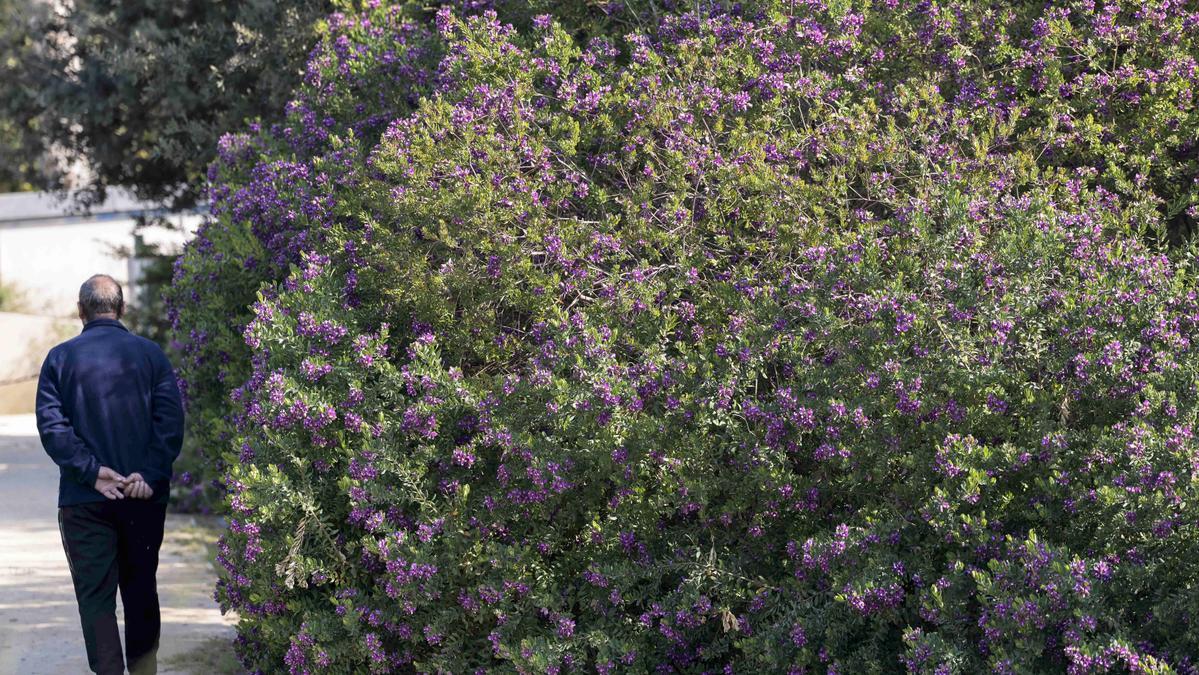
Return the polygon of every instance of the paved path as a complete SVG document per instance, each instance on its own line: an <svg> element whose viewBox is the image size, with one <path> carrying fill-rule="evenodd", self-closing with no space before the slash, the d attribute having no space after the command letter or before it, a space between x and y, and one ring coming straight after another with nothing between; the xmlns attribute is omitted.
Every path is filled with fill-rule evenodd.
<svg viewBox="0 0 1199 675"><path fill-rule="evenodd" d="M72 584L57 525L57 469L41 447L32 415L0 416L0 674L53 675L89 672ZM216 573L207 557L206 544L214 540L211 529L194 516L168 513L157 578L161 607L162 631L158 662L160 675L187 673L171 665L191 660L188 653L222 647L233 637L234 615L222 616L211 594ZM123 640L123 614L118 593L117 612Z"/></svg>

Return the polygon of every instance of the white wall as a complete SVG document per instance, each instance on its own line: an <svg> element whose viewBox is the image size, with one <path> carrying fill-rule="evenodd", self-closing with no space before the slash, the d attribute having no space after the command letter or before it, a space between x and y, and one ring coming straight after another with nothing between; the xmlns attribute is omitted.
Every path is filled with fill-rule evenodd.
<svg viewBox="0 0 1199 675"><path fill-rule="evenodd" d="M56 344L79 333L82 327L77 319L73 321L20 314L0 312L0 414L31 412L33 408L36 376L47 351Z"/></svg>
<svg viewBox="0 0 1199 675"><path fill-rule="evenodd" d="M0 227L0 282L14 285L24 292L29 311L48 316L69 316L74 315L79 286L87 277L97 273L109 274L126 286L126 299L135 298L135 289L128 288L130 263L128 259L115 252L114 246L133 250L134 239L132 231L136 221L132 219L115 219L53 224L31 224L14 227ZM183 232L159 228L147 228L142 232L145 243L162 243L167 250L177 251L200 223L200 216L173 217L187 229Z"/></svg>
<svg viewBox="0 0 1199 675"><path fill-rule="evenodd" d="M0 313L0 414L32 411L36 380L29 377L36 374L48 348L81 330L75 309L80 285L92 274L107 273L124 285L126 301L134 306L139 291L129 282L136 265L117 249L133 252L135 219L125 213L111 212L82 217L56 212L41 194L21 193L0 196L0 283L12 286L22 294L23 314ZM169 217L178 229L144 228L140 233L146 244L159 244L165 252L178 252L203 219L199 214Z"/></svg>

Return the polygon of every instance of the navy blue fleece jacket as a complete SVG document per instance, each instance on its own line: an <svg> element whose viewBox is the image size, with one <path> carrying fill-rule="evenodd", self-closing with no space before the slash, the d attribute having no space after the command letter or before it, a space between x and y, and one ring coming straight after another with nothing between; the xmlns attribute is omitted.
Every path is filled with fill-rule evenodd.
<svg viewBox="0 0 1199 675"><path fill-rule="evenodd" d="M117 319L99 318L87 322L79 335L51 348L42 365L36 397L36 420L43 447L60 469L58 506L104 501L108 498L93 488L100 466L106 466L125 476L138 471L154 491L151 501L167 503L172 466L182 447L184 416L180 394L172 366L162 349L153 341L133 334Z"/></svg>

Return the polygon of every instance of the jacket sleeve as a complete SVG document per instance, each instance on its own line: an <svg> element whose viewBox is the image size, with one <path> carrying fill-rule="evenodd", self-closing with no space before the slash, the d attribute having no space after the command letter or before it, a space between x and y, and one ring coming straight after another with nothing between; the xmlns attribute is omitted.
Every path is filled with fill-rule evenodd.
<svg viewBox="0 0 1199 675"><path fill-rule="evenodd" d="M159 351L154 360L156 365L152 398L152 421L151 446L149 450L149 465L142 470L142 475L155 491L169 489L169 482L172 475L172 466L181 451L184 431L184 412L180 393L174 371L166 355Z"/></svg>
<svg viewBox="0 0 1199 675"><path fill-rule="evenodd" d="M89 487L93 487L101 464L76 432L64 409L59 389L58 373L50 354L42 363L35 403L36 421L43 447L52 460L62 468L65 476Z"/></svg>

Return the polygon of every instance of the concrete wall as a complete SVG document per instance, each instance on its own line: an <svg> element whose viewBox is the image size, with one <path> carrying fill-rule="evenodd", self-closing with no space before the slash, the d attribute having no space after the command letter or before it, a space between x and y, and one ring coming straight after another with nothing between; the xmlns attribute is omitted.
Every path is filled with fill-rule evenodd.
<svg viewBox="0 0 1199 675"><path fill-rule="evenodd" d="M46 353L54 345L79 333L82 327L78 320L68 320L21 314L0 312L0 414L25 413L33 411L36 377Z"/></svg>
<svg viewBox="0 0 1199 675"><path fill-rule="evenodd" d="M158 245L163 252L176 254L202 221L203 208L186 214L164 215L151 204L141 203L125 190L111 190L107 200L83 215L45 193L0 193L0 283L20 293L19 314L0 312L0 414L32 411L36 376L47 349L80 330L75 308L80 284L97 272L110 275L124 285L125 301L132 307L137 307L139 291L135 284L140 265L129 257L135 246L136 215L158 213L169 219L174 228L146 227L138 233L146 245Z"/></svg>
<svg viewBox="0 0 1199 675"><path fill-rule="evenodd" d="M120 249L131 251L134 243L133 228L136 220L125 218L51 224L32 224L15 227L0 227L0 282L14 286L25 296L25 311L48 316L70 316L74 314L79 285L88 277L97 273L109 274L126 286L126 299L132 303L136 298L136 289L130 288L130 260L119 253ZM200 221L199 215L177 218L187 229L182 232L159 228L146 228L142 234L145 242L162 244L167 251L178 251Z"/></svg>
<svg viewBox="0 0 1199 675"><path fill-rule="evenodd" d="M36 393L36 379L18 383L6 385L0 385L0 415L23 413L33 413Z"/></svg>

